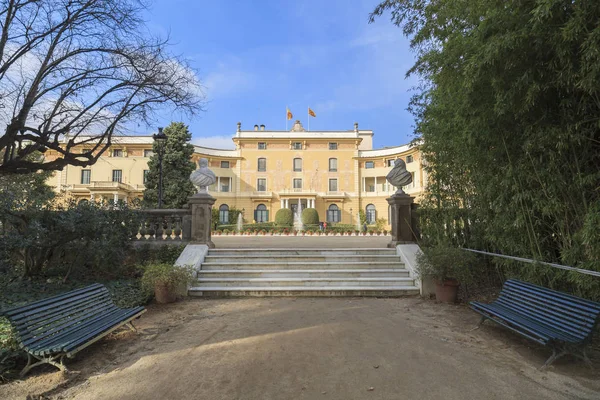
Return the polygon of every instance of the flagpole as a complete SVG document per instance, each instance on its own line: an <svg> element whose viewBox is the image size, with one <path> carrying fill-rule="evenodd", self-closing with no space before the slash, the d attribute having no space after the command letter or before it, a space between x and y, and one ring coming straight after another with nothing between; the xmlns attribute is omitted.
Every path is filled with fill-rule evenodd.
<svg viewBox="0 0 600 400"><path fill-rule="evenodd" d="M288 129L288 111L287 113L288 108L286 105L286 116L285 114L286 122L286 132Z"/></svg>
<svg viewBox="0 0 600 400"><path fill-rule="evenodd" d="M310 115L308 111L308 106L307 108L307 113L308 127L308 131L310 131Z"/></svg>

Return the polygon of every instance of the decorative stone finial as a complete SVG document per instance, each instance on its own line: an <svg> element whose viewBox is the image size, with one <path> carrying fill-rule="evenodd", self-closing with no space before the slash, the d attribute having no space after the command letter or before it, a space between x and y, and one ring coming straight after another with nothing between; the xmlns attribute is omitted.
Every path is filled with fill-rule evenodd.
<svg viewBox="0 0 600 400"><path fill-rule="evenodd" d="M241 130L241 122L237 122L237 132L240 132Z"/></svg>
<svg viewBox="0 0 600 400"><path fill-rule="evenodd" d="M294 132L304 132L305 130L303 127L301 122L299 121L301 120L296 120L293 125L291 131Z"/></svg>
<svg viewBox="0 0 600 400"><path fill-rule="evenodd" d="M199 168L191 173L190 177L190 181L196 186L198 190L197 194L202 194L207 193L207 187L215 183L216 181L216 177L214 173L208 168L208 160L205 158L200 158L198 162Z"/></svg>
<svg viewBox="0 0 600 400"><path fill-rule="evenodd" d="M389 172L386 178L389 183L399 188L394 194L404 194L402 187L408 185L412 182L412 174L406 170L406 166L405 162L401 159L396 159L394 165L393 169Z"/></svg>
<svg viewBox="0 0 600 400"><path fill-rule="evenodd" d="M354 124L354 131L357 132L358 132L358 124L356 121Z"/></svg>

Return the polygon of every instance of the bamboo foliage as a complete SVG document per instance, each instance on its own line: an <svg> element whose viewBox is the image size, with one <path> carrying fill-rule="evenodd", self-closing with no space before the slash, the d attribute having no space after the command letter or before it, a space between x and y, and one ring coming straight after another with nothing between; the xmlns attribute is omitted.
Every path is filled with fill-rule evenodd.
<svg viewBox="0 0 600 400"><path fill-rule="evenodd" d="M412 100L411 109L415 116L430 179L429 193L420 210L423 217L422 231L427 244L451 243L491 251L600 271L600 73L600 3L562 0L509 0L500 2L489 0L432 0L428 1L388 0L380 4L371 15L372 20L390 10L393 21L410 39L417 61L407 74L417 74L422 80L419 92ZM600 283L597 279L540 266L527 266L495 261L508 273L536 283L600 300Z"/></svg>

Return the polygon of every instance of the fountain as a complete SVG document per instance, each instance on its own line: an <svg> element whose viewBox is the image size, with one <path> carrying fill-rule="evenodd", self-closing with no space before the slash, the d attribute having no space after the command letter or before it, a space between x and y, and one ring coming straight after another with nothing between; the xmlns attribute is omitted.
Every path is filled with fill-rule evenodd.
<svg viewBox="0 0 600 400"><path fill-rule="evenodd" d="M357 213L357 219L356 217L357 223L356 229L360 232L362 231L362 228L360 218L360 212Z"/></svg>
<svg viewBox="0 0 600 400"><path fill-rule="evenodd" d="M300 232L298 231L303 231L304 229L303 223L301 217L301 207L297 207L296 212L294 216L294 230Z"/></svg>
<svg viewBox="0 0 600 400"><path fill-rule="evenodd" d="M237 231L238 233L242 233L243 225L243 218L241 213L238 214L237 223Z"/></svg>

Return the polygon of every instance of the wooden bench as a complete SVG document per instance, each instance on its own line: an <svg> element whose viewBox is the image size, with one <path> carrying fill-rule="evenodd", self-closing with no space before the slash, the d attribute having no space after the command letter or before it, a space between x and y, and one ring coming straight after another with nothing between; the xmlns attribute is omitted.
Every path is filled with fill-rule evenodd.
<svg viewBox="0 0 600 400"><path fill-rule="evenodd" d="M470 303L472 309L483 316L476 329L487 319L491 320L517 333L542 345L552 347L553 353L541 368L546 367L565 354L572 354L591 364L586 354L586 347L591 343L594 330L599 321L600 313L600 303L587 300L517 280L512 279L506 281L497 300L489 304L474 302Z"/></svg>
<svg viewBox="0 0 600 400"><path fill-rule="evenodd" d="M23 377L31 368L45 363L53 365L63 371L68 371L62 362L64 357L72 358L76 353L124 325L135 331L132 320L138 317L146 311L144 307L138 307L127 309L121 309L114 304L106 287L101 284L94 284L84 288L68 292L26 305L2 311L0 315L6 317L16 330L19 346L28 353L28 365L20 372ZM32 364L32 359L38 359L36 363Z"/></svg>

